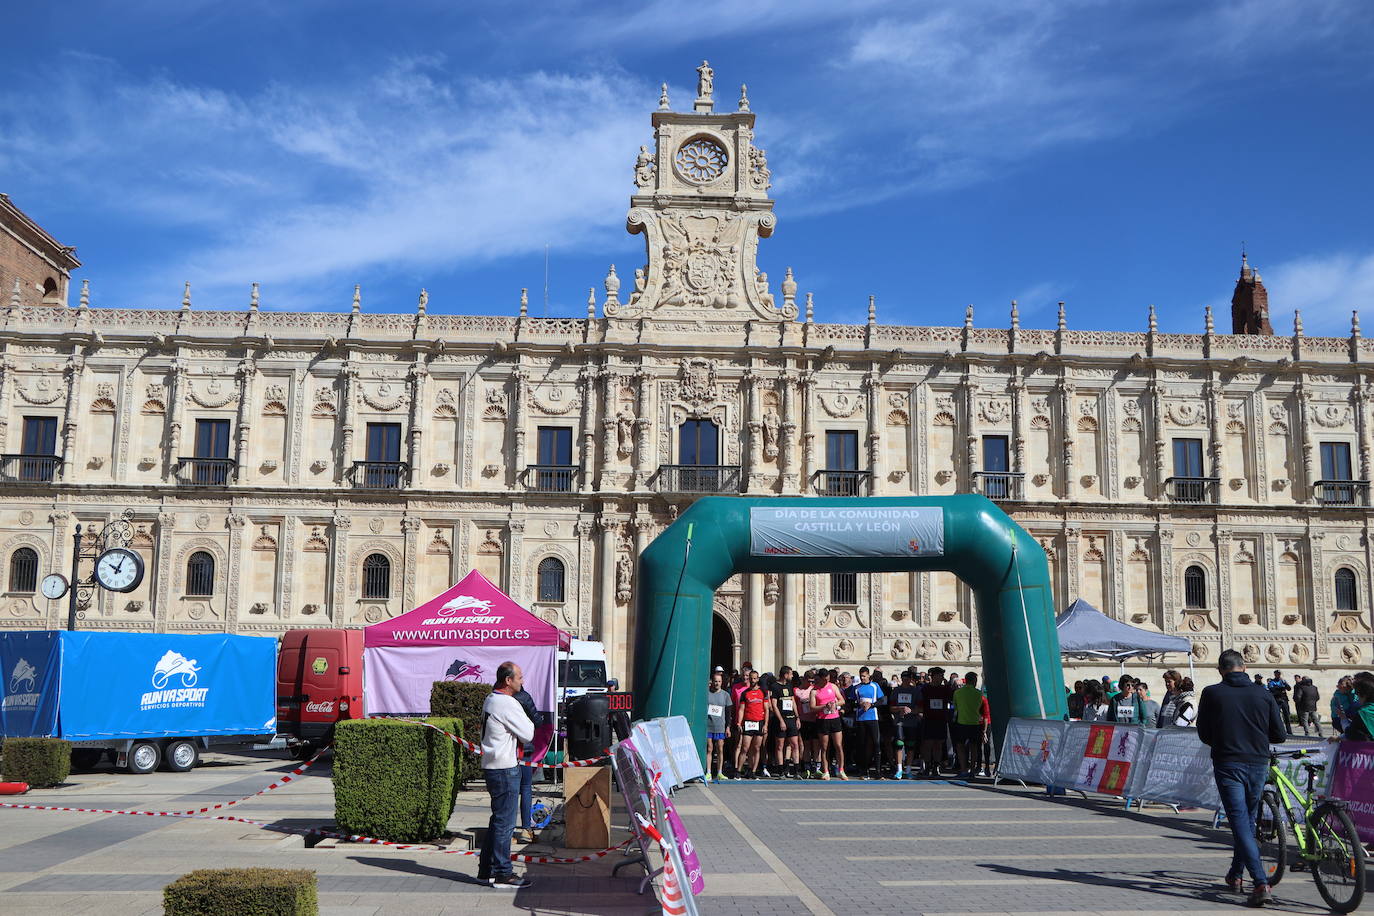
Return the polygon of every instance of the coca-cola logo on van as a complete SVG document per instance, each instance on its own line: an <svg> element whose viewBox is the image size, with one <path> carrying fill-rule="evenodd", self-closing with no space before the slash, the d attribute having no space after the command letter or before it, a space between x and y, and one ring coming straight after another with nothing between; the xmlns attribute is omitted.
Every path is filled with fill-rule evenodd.
<svg viewBox="0 0 1374 916"><path fill-rule="evenodd" d="M330 701L310 702L306 704L305 711L311 713L329 713L333 712L335 701L329 700Z"/></svg>

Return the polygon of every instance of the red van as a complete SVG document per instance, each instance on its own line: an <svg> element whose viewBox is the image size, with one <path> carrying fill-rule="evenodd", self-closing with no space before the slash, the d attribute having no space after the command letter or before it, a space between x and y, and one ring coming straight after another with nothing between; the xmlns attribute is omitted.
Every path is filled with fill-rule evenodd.
<svg viewBox="0 0 1374 916"><path fill-rule="evenodd" d="M361 629L296 629L285 632L280 645L277 674L277 732L286 737L294 758L305 759L330 740L336 721L363 717L363 633Z"/></svg>

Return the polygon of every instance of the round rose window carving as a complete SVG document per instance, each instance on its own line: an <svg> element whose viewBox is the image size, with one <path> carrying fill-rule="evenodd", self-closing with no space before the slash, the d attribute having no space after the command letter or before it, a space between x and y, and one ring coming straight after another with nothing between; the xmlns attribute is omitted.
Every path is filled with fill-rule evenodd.
<svg viewBox="0 0 1374 916"><path fill-rule="evenodd" d="M681 146L675 156L675 164L680 174L688 180L697 183L705 183L713 181L723 175L728 162L727 151L719 144L709 137L696 137Z"/></svg>

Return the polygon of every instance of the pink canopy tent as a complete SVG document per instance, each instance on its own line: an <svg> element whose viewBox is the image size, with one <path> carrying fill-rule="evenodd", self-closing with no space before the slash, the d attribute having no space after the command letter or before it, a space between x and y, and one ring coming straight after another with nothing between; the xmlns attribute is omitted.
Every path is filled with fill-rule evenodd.
<svg viewBox="0 0 1374 916"><path fill-rule="evenodd" d="M524 672L525 687L541 711L552 712L556 703L557 649L568 647L570 636L523 608L475 570L456 584L406 614L364 628L364 704L368 715L429 715L431 687L434 681L449 680L492 683L499 664L514 660Z"/></svg>

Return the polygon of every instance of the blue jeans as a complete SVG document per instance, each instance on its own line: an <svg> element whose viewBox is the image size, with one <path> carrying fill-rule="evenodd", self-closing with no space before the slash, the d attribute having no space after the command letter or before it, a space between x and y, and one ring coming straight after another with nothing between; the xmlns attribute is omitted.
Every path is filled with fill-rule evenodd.
<svg viewBox="0 0 1374 916"><path fill-rule="evenodd" d="M491 801L491 814L487 830L481 847L478 873L479 877L508 875L513 873L510 857L511 840L516 818L520 781L519 766L506 769L484 769L483 773Z"/></svg>
<svg viewBox="0 0 1374 916"><path fill-rule="evenodd" d="M535 771L533 767L525 766L519 766L519 825L525 829L533 829L532 818L532 785ZM527 755L522 755L520 759L527 759Z"/></svg>
<svg viewBox="0 0 1374 916"><path fill-rule="evenodd" d="M1233 837L1233 859L1227 874L1227 878L1238 878L1247 870L1255 884L1269 884L1269 878L1261 861L1259 849L1255 834L1262 792L1269 767L1264 763L1214 762L1214 775L1220 797Z"/></svg>

